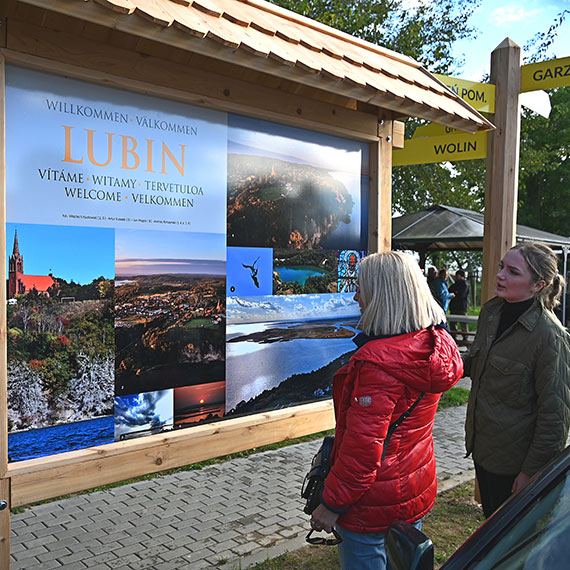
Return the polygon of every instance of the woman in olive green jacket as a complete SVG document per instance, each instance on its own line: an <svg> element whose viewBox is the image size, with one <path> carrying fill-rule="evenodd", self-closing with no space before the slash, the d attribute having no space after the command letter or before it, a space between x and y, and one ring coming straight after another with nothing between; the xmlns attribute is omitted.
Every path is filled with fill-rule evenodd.
<svg viewBox="0 0 570 570"><path fill-rule="evenodd" d="M552 312L562 291L563 281L557 270L557 257L549 247L535 243L522 243L511 249L503 258L496 279L496 296L484 305L479 318L476 338L465 360L465 373L472 381L466 420L466 453L473 456L485 516L489 517L511 494L525 485L529 478L565 448L570 422L570 336Z"/></svg>

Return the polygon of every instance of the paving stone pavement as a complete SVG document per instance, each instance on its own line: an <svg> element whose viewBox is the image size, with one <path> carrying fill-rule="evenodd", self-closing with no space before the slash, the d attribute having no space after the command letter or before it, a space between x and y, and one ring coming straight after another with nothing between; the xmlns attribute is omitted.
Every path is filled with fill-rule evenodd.
<svg viewBox="0 0 570 570"><path fill-rule="evenodd" d="M223 570L240 570L304 545L304 537L309 529L307 517L302 511L300 488L309 464L320 442L313 441L236 459L199 470L181 472L108 490L95 492L41 505L11 516L11 570L85 569L174 570L212 568ZM436 415L434 436L440 491L475 476L471 460L464 458L463 426L466 406L441 410Z"/></svg>

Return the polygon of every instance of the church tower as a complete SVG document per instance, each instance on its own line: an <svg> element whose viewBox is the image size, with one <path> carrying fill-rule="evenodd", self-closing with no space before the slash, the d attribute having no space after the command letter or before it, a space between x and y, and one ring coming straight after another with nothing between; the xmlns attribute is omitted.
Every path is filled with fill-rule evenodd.
<svg viewBox="0 0 570 570"><path fill-rule="evenodd" d="M8 298L14 298L19 292L19 283L23 276L23 256L20 254L17 233L16 229L14 239L13 252L9 259L9 268L8 291Z"/></svg>

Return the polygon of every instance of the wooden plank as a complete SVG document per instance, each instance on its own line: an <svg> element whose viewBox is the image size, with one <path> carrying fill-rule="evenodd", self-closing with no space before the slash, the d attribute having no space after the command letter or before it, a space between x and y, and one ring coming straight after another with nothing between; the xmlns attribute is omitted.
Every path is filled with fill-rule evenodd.
<svg viewBox="0 0 570 570"><path fill-rule="evenodd" d="M9 8L8 6L11 2L11 0L6 1L8 2L3 2L0 6L0 47L6 47L7 43L7 17Z"/></svg>
<svg viewBox="0 0 570 570"><path fill-rule="evenodd" d="M368 252L373 253L390 250L391 244L391 196L392 144L393 121L388 119L383 119L380 123L378 129L379 139L377 143L370 145L370 174L369 203L368 234Z"/></svg>
<svg viewBox="0 0 570 570"><path fill-rule="evenodd" d="M12 507L27 504L43 499L82 490L148 473L153 473L236 452L313 433L334 427L334 417L332 400L320 402L204 425L168 433L86 449L9 465L8 475L11 479L11 493Z"/></svg>
<svg viewBox="0 0 570 570"><path fill-rule="evenodd" d="M201 69L193 69L160 59L122 50L115 47L28 25L19 21L11 21L8 38L9 51L4 52L10 62L43 70L73 76L77 78L178 100L190 103L287 123L363 140L377 140L376 119L374 115L288 93L249 83L240 79L226 77ZM153 86L148 83L148 78L152 78Z"/></svg>
<svg viewBox="0 0 570 570"><path fill-rule="evenodd" d="M400 149L404 148L405 123L400 121L393 121L393 138L392 142L393 148L397 148Z"/></svg>
<svg viewBox="0 0 570 570"><path fill-rule="evenodd" d="M448 314L447 317L448 322L474 323L478 323L478 318L477 316L469 315L460 315Z"/></svg>
<svg viewBox="0 0 570 570"><path fill-rule="evenodd" d="M10 568L10 505L10 479L0 479L0 501L6 501L7 505L4 509L0 510L0 568L7 570Z"/></svg>
<svg viewBox="0 0 570 570"><path fill-rule="evenodd" d="M519 100L521 80L521 48L510 39L506 39L491 53L491 73L490 82L496 85L495 117L491 119L496 124L496 130L489 134L486 179L484 229L483 252L482 303L495 296L495 277L499 262L507 251L516 243L516 218L519 160L520 130L520 104Z"/></svg>
<svg viewBox="0 0 570 570"><path fill-rule="evenodd" d="M3 426L0 430L0 478L5 477L8 461L8 442L7 429L8 421L7 398L7 339L6 286L2 285L0 289L0 426ZM0 229L0 256L2 260L0 267L0 283L6 284L6 240L5 233L6 211L5 205L6 201L6 186L5 157L6 153L5 138L5 60L0 54Z"/></svg>
<svg viewBox="0 0 570 570"><path fill-rule="evenodd" d="M380 216L380 183L379 179L380 167L380 144L378 142L370 144L369 163L369 191L368 214L368 253L375 253L379 251L378 246L379 240Z"/></svg>
<svg viewBox="0 0 570 570"><path fill-rule="evenodd" d="M379 216L378 239L378 252L388 251L391 249L392 217L392 154L393 146L392 142L393 128L393 120L384 119L379 126L379 135L380 139L378 144L379 148Z"/></svg>

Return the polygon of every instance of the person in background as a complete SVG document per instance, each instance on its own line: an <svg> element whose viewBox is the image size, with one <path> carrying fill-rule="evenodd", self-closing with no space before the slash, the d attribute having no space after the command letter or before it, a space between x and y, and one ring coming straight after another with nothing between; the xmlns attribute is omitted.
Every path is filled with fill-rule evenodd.
<svg viewBox="0 0 570 570"><path fill-rule="evenodd" d="M333 379L333 394L336 422L331 471L326 479L320 504L312 514L311 525L314 530L331 532L334 526L343 539L338 548L342 570L381 570L387 567L384 533L392 522L404 520L421 528L421 520L434 504L437 488L432 432L434 419L441 393L452 387L462 375L462 363L457 346L449 334L438 325L445 321L445 315L430 293L427 283L414 257L398 252L386 252L366 256L360 265L359 288L354 298L360 304L361 316L359 327L363 332L354 338L358 348L347 364L338 370ZM389 426L411 409L410 413L387 440Z"/></svg>
<svg viewBox="0 0 570 570"><path fill-rule="evenodd" d="M447 281L448 275L447 269L443 268L438 272L438 276L434 279L432 291L434 296L436 300L447 314L448 309L450 300L455 296L449 292L446 281Z"/></svg>
<svg viewBox="0 0 570 570"><path fill-rule="evenodd" d="M455 272L455 281L449 288L449 292L455 296L450 300L449 309L450 314L457 315L467 315L469 304L469 296L470 288L468 283L465 278L465 273L461 268ZM461 330L466 333L468 329L466 321L465 323L461 323ZM457 323L453 321L450 325L452 331L457 331Z"/></svg>
<svg viewBox="0 0 570 570"><path fill-rule="evenodd" d="M473 456L485 517L489 517L510 495L523 487L531 477L565 448L570 421L570 336L552 312L562 291L563 281L557 270L557 257L549 247L538 243L521 243L508 251L501 261L496 278L496 296L483 305L474 342L465 360L465 373L472 381L466 417L466 451Z"/></svg>
<svg viewBox="0 0 570 570"><path fill-rule="evenodd" d="M434 286L434 282L437 277L437 271L436 267L432 266L431 265L428 269L427 278L427 282L430 290L434 296L435 297L433 286Z"/></svg>

